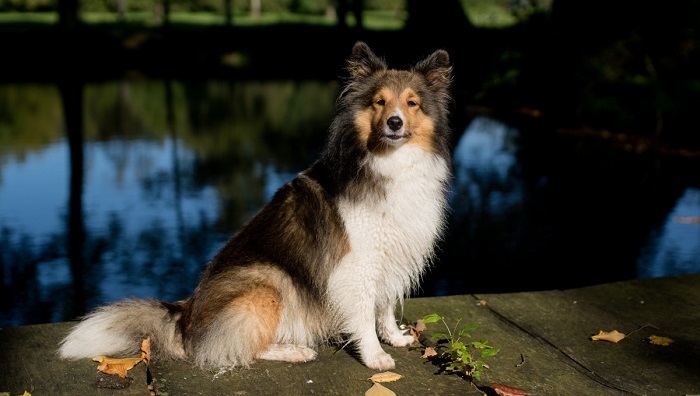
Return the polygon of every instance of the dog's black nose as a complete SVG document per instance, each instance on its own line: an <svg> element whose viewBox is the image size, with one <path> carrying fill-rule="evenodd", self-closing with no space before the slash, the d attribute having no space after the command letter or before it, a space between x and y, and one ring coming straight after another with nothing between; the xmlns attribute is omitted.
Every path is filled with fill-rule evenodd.
<svg viewBox="0 0 700 396"><path fill-rule="evenodd" d="M392 116L387 120L387 124L389 128L393 131L398 131L403 126L403 122L401 118L397 116Z"/></svg>

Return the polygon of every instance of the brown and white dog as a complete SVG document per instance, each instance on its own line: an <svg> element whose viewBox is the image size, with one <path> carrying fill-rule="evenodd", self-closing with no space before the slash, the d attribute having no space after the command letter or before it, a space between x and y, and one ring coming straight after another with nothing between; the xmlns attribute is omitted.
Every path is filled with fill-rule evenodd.
<svg viewBox="0 0 700 396"><path fill-rule="evenodd" d="M152 300L130 299L103 306L85 316L61 342L59 351L62 358L77 359L102 355L115 356L138 353L142 338L150 336L154 357L189 359L200 367L215 368L246 366L258 359L298 362L315 359L317 345L331 341L348 341L355 347L360 359L369 369L384 370L395 368L394 359L381 348L380 340L394 347L408 346L415 339L399 330L394 311L414 291L434 255L434 250L446 223L447 191L451 176L449 110L452 70L447 52L439 49L407 70L391 69L362 42L355 43L348 61L349 77L338 100L338 108L320 158L281 189L211 260L191 298L173 303Z"/></svg>

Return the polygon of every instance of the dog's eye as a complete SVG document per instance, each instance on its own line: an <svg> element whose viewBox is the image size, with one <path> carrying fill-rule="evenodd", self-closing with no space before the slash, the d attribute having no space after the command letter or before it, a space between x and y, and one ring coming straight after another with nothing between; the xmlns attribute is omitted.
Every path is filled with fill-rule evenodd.
<svg viewBox="0 0 700 396"><path fill-rule="evenodd" d="M417 102L413 101L408 101L408 103L407 103L409 107L413 107L418 106Z"/></svg>
<svg viewBox="0 0 700 396"><path fill-rule="evenodd" d="M385 105L385 101L386 100L380 99L375 102L378 106L383 106Z"/></svg>

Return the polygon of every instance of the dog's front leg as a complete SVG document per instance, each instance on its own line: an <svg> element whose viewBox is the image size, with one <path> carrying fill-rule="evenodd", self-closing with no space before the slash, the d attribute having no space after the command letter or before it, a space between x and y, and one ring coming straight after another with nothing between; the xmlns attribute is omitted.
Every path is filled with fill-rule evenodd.
<svg viewBox="0 0 700 396"><path fill-rule="evenodd" d="M361 307L357 306L355 312L351 313L347 325L351 338L356 344L361 360L367 367L378 370L386 370L393 369L395 365L394 359L382 349L377 333L375 325L376 321L374 304L372 302Z"/></svg>
<svg viewBox="0 0 700 396"><path fill-rule="evenodd" d="M405 332L399 329L395 315L395 310L396 306L395 301L379 307L377 319L377 328L382 341L394 347L404 347L410 345L415 341L414 337L410 334L406 335Z"/></svg>
<svg viewBox="0 0 700 396"><path fill-rule="evenodd" d="M341 265L331 277L329 281L329 296L337 316L340 320L340 326L343 332L355 346L361 360L367 367L378 370L386 370L395 368L395 363L392 357L382 349L377 333L376 322L377 313L375 300L376 286L372 280L371 269L363 271L364 276L358 277L358 261L353 261L349 258L346 265Z"/></svg>

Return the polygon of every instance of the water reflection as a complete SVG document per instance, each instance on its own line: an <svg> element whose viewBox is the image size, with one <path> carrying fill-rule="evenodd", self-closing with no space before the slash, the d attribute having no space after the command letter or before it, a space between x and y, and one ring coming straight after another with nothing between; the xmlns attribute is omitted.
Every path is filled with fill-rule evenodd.
<svg viewBox="0 0 700 396"><path fill-rule="evenodd" d="M518 174L516 153L519 131L493 119L485 117L480 117L473 120L454 150L454 185L450 202L454 213L453 220L473 224L475 214L490 218L494 216L504 215L523 201L522 181Z"/></svg>
<svg viewBox="0 0 700 396"><path fill-rule="evenodd" d="M669 274L690 274L700 272L700 188L687 188L667 217L659 230L651 233L650 243L644 251L638 266L639 277L646 278L659 277Z"/></svg>
<svg viewBox="0 0 700 396"><path fill-rule="evenodd" d="M338 88L336 82L180 82L117 82L86 85L83 92L75 96L77 86L62 87L64 112L36 112L35 107L61 110L61 102L55 86L0 86L0 103L12 104L17 112L1 114L2 129L13 133L1 135L5 144L0 156L0 274L2 300L0 326L68 320L101 303L128 296L155 297L173 301L191 294L203 266L233 232L297 171L304 167L319 148L332 113ZM27 122L40 115L43 122Z"/></svg>
<svg viewBox="0 0 700 396"><path fill-rule="evenodd" d="M476 292L505 292L575 287L635 278L700 272L699 202L693 188L688 188L688 183L698 183L698 177L687 164L672 158L659 158L614 151L597 141L573 140L536 130L524 132L512 126L489 117L476 117L467 127L454 149L455 178L450 202L453 210L449 230L438 264L424 283L423 295L442 295ZM670 218L662 228L659 222L665 215Z"/></svg>
<svg viewBox="0 0 700 396"><path fill-rule="evenodd" d="M102 303L129 296L152 297L173 301L190 295L201 269L232 233L269 199L276 189L315 159L332 114L338 90L336 82L120 81L75 86L0 85L0 326L69 320ZM425 278L422 295L510 291L565 287L639 277L700 272L699 243L700 194L696 175L686 169L655 159L610 152L581 142L542 137L540 131L525 131L488 117L476 117L466 126L454 150L455 177L450 199L453 212L437 265ZM605 266L606 272L590 271Z"/></svg>

